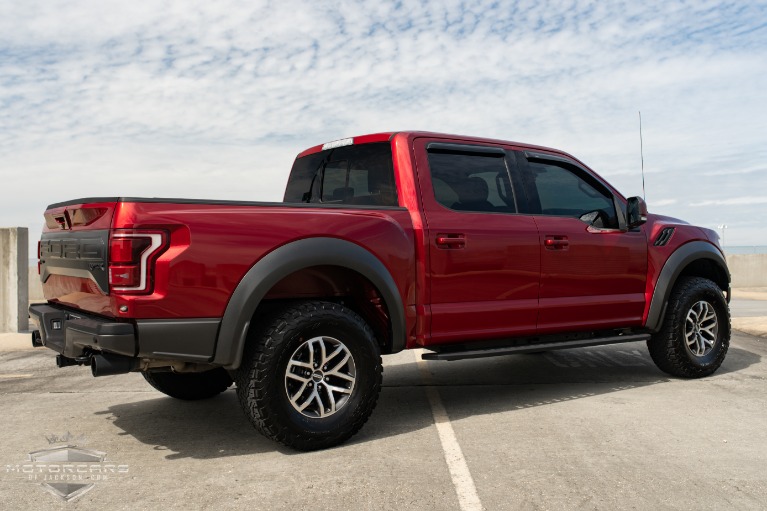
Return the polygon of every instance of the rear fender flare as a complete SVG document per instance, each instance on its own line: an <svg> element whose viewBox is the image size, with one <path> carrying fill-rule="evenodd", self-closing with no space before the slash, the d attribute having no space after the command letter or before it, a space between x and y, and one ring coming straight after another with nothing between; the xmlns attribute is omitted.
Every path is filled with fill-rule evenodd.
<svg viewBox="0 0 767 511"><path fill-rule="evenodd" d="M262 300L271 288L281 280L294 272L314 266L327 265L344 267L357 272L369 280L379 292L389 312L392 332L392 353L404 349L406 328L404 306L398 289L394 280L385 265L370 252L356 244L336 238L316 237L296 241L279 247L262 258L248 271L237 286L225 310L218 335L213 363L233 370L240 366L251 319Z"/></svg>
<svg viewBox="0 0 767 511"><path fill-rule="evenodd" d="M666 305L675 284L684 269L690 264L699 259L707 259L712 261L722 269L727 277L729 283L730 276L724 256L712 244L701 241L693 241L679 247L666 261L657 280L653 294L645 326L650 330L655 332L661 328L664 318Z"/></svg>

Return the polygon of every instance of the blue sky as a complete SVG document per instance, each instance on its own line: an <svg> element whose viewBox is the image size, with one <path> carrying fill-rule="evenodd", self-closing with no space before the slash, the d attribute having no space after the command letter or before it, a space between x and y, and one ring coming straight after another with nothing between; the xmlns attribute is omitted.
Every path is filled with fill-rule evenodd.
<svg viewBox="0 0 767 511"><path fill-rule="evenodd" d="M28 226L33 243L38 237L46 204L86 196L139 196L279 200L294 156L302 149L326 141L369 132L420 129L501 138L557 147L578 156L627 195L642 194L637 111L642 110L647 201L651 210L710 227L726 223L725 245L767 245L767 2L589 2L569 1L467 2L263 1L249 2L37 0L0 0L0 225Z"/></svg>

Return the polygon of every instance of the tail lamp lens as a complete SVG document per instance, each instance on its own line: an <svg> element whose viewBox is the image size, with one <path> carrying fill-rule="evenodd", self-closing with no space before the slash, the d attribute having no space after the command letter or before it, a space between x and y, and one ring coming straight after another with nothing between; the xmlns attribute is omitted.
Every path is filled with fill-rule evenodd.
<svg viewBox="0 0 767 511"><path fill-rule="evenodd" d="M147 231L121 231L117 230L112 233L109 246L109 283L112 291L126 293L145 293L151 291L153 262L165 245L165 236L163 232Z"/></svg>
<svg viewBox="0 0 767 511"><path fill-rule="evenodd" d="M145 237L118 237L116 236L111 239L110 246L110 263L115 264L139 264L141 255L145 250L151 246L152 239Z"/></svg>
<svg viewBox="0 0 767 511"><path fill-rule="evenodd" d="M113 288L120 287L135 287L139 285L140 281L140 271L138 266L110 265L109 270L109 276L110 284Z"/></svg>

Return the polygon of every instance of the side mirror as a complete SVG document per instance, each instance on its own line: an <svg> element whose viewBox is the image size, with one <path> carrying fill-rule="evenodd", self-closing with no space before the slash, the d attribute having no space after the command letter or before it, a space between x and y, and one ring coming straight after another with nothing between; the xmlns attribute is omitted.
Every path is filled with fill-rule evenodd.
<svg viewBox="0 0 767 511"><path fill-rule="evenodd" d="M640 226L646 222L648 213L647 206L644 200L640 197L634 196L636 197L630 197L627 202L627 226L629 230Z"/></svg>

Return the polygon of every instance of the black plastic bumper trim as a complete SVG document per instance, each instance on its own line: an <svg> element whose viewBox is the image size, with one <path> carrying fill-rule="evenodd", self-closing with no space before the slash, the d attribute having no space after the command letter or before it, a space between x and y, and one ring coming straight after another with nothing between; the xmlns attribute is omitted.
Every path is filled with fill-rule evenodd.
<svg viewBox="0 0 767 511"><path fill-rule="evenodd" d="M87 315L47 304L32 304L29 308L30 317L39 327L41 341L43 345L69 358L82 357L87 348L133 357L136 353L136 345L135 328L132 323L122 323L102 318Z"/></svg>
<svg viewBox="0 0 767 511"><path fill-rule="evenodd" d="M121 322L90 315L46 303L44 304L32 304L29 308L30 316L39 327L40 341L42 345L55 351L68 358L82 357L87 349L131 357L175 360L202 363L210 361L214 354L216 339L221 320L217 318L176 319L168 320L140 320L135 323Z"/></svg>
<svg viewBox="0 0 767 511"><path fill-rule="evenodd" d="M135 329L132 323L112 323L104 321L85 318L67 320L66 327L66 337L67 345L90 347L103 351L133 357L136 353Z"/></svg>
<svg viewBox="0 0 767 511"><path fill-rule="evenodd" d="M158 358L199 362L206 362L213 358L219 326L221 322L220 318L198 318L194 319L146 320L137 321L139 344L139 357Z"/></svg>

